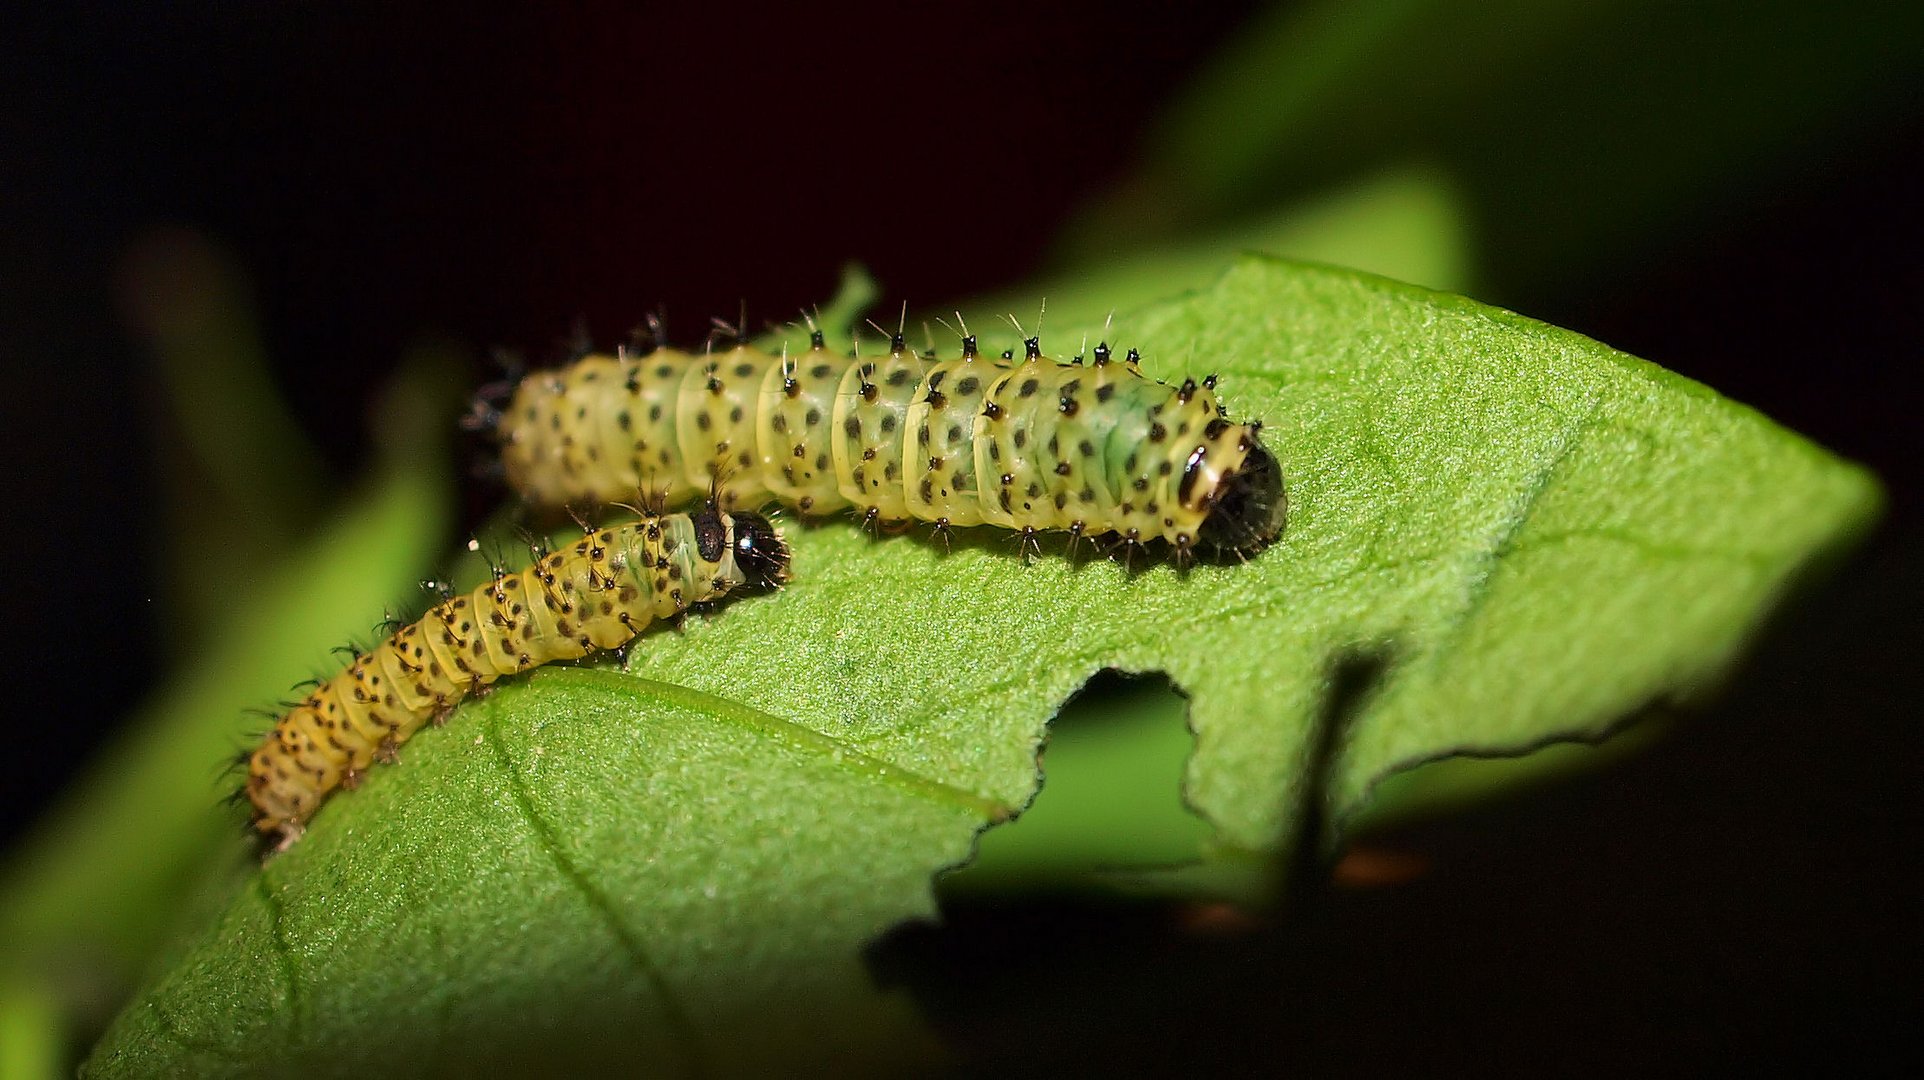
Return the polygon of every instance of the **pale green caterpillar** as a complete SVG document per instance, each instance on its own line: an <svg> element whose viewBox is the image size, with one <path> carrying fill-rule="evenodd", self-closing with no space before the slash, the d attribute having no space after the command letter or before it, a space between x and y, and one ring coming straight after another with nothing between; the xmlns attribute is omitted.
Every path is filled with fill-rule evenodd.
<svg viewBox="0 0 1924 1080"><path fill-rule="evenodd" d="M1134 350L1118 362L1105 343L1088 360L1053 361L1029 338L1022 359L981 357L975 337L964 337L961 358L941 362L906 347L899 332L886 355L850 358L829 353L818 331L806 352L781 356L746 346L695 354L665 348L642 354L588 355L561 370L531 374L500 404L479 400L470 425L495 435L508 484L536 507L584 507L646 498L677 506L716 493L723 508L757 507L772 499L810 517L852 509L868 523L926 522L938 528L985 525L1036 533L1063 530L1075 541L1110 533L1129 545L1160 541L1183 564L1199 552L1250 555L1278 537L1286 513L1281 467L1259 440L1260 425L1230 422L1214 393L1214 378L1172 386L1142 377Z"/></svg>

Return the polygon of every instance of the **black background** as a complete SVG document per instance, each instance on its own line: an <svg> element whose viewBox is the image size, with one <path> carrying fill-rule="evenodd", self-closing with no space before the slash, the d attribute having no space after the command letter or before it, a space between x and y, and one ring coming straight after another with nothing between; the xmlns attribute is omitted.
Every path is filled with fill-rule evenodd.
<svg viewBox="0 0 1924 1080"><path fill-rule="evenodd" d="M1071 209L1129 174L1143 123L1241 24L1242 3L1144 18L1088 1L1046 9L1001 2L915 19L880 3L750 18L704 9L630 10L606 4L485 20L433 8L188 5L167 15L106 9L15 21L0 53L0 315L10 543L4 645L13 681L0 774L0 839L14 839L106 731L156 680L152 594L154 376L123 328L112 291L116 260L147 226L190 223L230 246L252 278L277 376L304 425L343 477L362 459L367 404L403 349L426 334L544 352L580 315L607 340L659 305L679 338L698 337L708 315L783 314L830 294L843 261L860 257L894 298L922 305L1023 279ZM946 927L904 929L875 949L876 971L913 989L973 1066L1174 1072L1202 1061L1359 1074L1387 1067L1588 1072L1720 1062L1837 1064L1907 1040L1919 981L1906 956L1915 934L1920 452L1913 373L1919 359L1921 121L1900 119L1823 143L1794 169L1694 228L1643 238L1633 265L1530 302L1529 311L1699 379L1881 473L1892 501L1881 531L1825 584L1787 609L1725 697L1671 742L1625 768L1390 837L1433 856L1434 872L1401 889L1319 895L1280 925L1228 938L1177 931L1172 912L1044 901L1015 908L956 907Z"/></svg>

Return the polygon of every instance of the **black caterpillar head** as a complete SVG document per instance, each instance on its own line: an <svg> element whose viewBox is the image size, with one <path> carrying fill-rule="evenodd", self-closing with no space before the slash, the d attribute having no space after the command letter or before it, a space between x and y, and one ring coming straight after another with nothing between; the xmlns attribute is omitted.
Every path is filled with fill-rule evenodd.
<svg viewBox="0 0 1924 1080"><path fill-rule="evenodd" d="M733 527L733 561L744 578L743 589L758 591L779 588L786 580L790 554L785 541L769 521L760 515L746 512L734 512L724 515L712 503L690 516L695 528L698 551L705 561L719 560L730 522Z"/></svg>
<svg viewBox="0 0 1924 1080"><path fill-rule="evenodd" d="M750 588L767 590L780 587L786 580L790 554L786 541L767 519L757 514L736 512L732 515L734 526L734 558L737 566L746 576Z"/></svg>
<svg viewBox="0 0 1924 1080"><path fill-rule="evenodd" d="M1224 551L1251 553L1260 549L1281 534L1286 516L1286 502L1281 469L1274 456L1258 443L1253 443L1241 466L1226 477L1214 503L1199 530L1201 545Z"/></svg>

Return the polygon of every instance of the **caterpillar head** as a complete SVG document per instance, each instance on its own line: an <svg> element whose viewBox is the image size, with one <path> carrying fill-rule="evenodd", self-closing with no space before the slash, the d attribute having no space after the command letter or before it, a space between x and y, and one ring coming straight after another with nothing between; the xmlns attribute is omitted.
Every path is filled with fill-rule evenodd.
<svg viewBox="0 0 1924 1080"><path fill-rule="evenodd" d="M719 562L728 557L743 580L737 588L758 591L776 589L786 581L789 551L784 539L764 516L745 512L722 512L712 501L701 510L691 515L699 553L704 562Z"/></svg>
<svg viewBox="0 0 1924 1080"><path fill-rule="evenodd" d="M737 512L731 515L734 524L733 553L735 564L746 577L749 588L763 590L779 588L786 580L790 554L785 540L766 518L756 514Z"/></svg>
<svg viewBox="0 0 1924 1080"><path fill-rule="evenodd" d="M1202 546L1248 554L1259 550L1281 534L1286 516L1286 505L1281 468L1273 455L1252 437L1249 451L1239 466L1223 478L1210 510L1198 530Z"/></svg>

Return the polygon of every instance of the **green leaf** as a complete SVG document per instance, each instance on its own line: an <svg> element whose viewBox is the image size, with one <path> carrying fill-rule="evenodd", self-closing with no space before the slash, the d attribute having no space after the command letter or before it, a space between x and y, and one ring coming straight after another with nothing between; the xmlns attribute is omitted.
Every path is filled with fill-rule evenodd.
<svg viewBox="0 0 1924 1080"><path fill-rule="evenodd" d="M970 309L1023 312L1044 297L1053 321L1063 325L1100 323L1110 312L1131 310L1189 288L1208 288L1228 262L1247 252L1343 266L1447 291L1467 291L1474 278L1469 212L1461 193L1433 170L1393 170L1295 204L1282 211L1208 235L1147 249L1131 245L1127 235L1087 219L1063 243L1062 259L1071 269L1020 294L1011 294Z"/></svg>
<svg viewBox="0 0 1924 1080"><path fill-rule="evenodd" d="M49 1080L67 1074L62 1062L64 1051L59 1007L54 994L44 987L18 982L0 975L0 1075L15 1080Z"/></svg>
<svg viewBox="0 0 1924 1080"><path fill-rule="evenodd" d="M119 276L121 296L133 328L153 358L166 419L162 444L166 493L167 619L171 632L163 644L186 656L217 631L218 614L231 608L234 580L254 580L272 571L310 532L313 509L323 498L324 466L275 388L244 272L218 243L191 229L161 226L140 237L122 257ZM209 550L223 550L225 559L207 559Z"/></svg>
<svg viewBox="0 0 1924 1080"><path fill-rule="evenodd" d="M870 987L859 949L888 924L931 913L930 876L966 859L977 832L1037 791L1036 752L1051 714L1097 670L1163 671L1188 698L1196 745L1183 779L1188 806L1214 826L1203 875L1288 853L1317 820L1343 821L1388 772L1458 751L1500 752L1601 733L1649 701L1700 693L1804 567L1864 525L1879 497L1868 475L1700 386L1575 335L1476 303L1352 273L1249 258L1205 292L1143 310L1120 323L1158 377L1218 370L1233 414L1261 417L1288 476L1292 515L1284 541L1249 564L1178 569L1045 557L1027 566L1003 536L966 536L951 553L915 536L872 541L847 524L789 525L798 579L786 590L639 643L629 670L552 669L501 690L408 744L401 763L324 807L301 844L270 864L205 937L121 1017L89 1061L93 1075L490 1068L492 1074L574 1067L727 1072L897 1049L903 1003ZM1336 694L1357 655L1381 658L1373 683Z"/></svg>

